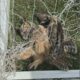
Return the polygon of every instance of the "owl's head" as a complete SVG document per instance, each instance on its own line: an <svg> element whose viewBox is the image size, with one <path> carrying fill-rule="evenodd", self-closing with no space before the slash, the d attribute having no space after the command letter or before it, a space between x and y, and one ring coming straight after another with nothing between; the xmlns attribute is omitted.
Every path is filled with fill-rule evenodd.
<svg viewBox="0 0 80 80"><path fill-rule="evenodd" d="M42 13L36 13L35 16L39 24L44 26L46 29L48 24L49 26L50 20L50 16L48 14Z"/></svg>

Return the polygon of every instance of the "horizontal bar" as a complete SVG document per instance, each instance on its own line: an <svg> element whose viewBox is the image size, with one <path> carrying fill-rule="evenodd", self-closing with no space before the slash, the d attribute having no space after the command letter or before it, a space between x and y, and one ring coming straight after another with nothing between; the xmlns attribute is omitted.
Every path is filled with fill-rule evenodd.
<svg viewBox="0 0 80 80"><path fill-rule="evenodd" d="M12 80L21 79L40 79L53 78L80 78L80 70L72 70L64 71L57 70L53 71L28 71L16 72L15 76L11 75L7 78L10 79L14 79Z"/></svg>

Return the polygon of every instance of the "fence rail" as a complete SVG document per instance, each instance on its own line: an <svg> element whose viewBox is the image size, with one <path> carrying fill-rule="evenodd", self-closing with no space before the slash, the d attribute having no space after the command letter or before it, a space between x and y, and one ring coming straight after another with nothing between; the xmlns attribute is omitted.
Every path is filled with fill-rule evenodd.
<svg viewBox="0 0 80 80"><path fill-rule="evenodd" d="M14 80L19 79L23 79L21 80L26 79L41 79L54 78L80 78L80 70L73 70L63 71L56 70L52 71L28 71L16 72L16 75L15 76L11 75L7 78L9 79L13 79Z"/></svg>

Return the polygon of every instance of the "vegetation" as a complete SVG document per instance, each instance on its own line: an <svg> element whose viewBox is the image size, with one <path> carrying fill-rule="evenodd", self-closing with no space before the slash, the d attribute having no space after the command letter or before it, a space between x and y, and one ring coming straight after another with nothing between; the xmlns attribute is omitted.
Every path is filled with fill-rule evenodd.
<svg viewBox="0 0 80 80"><path fill-rule="evenodd" d="M65 8L67 4L69 4L68 0L14 0L14 2L13 4L13 0L11 0L11 5L10 14L11 18L10 16L10 21L14 27L20 27L21 25L20 20L24 18L29 19L27 20L32 21L36 23L37 25L37 20L36 22L35 17L33 20L33 13L46 13L50 15L50 14L55 15L56 15L60 16L60 15ZM80 56L80 49L79 51L80 47L80 16L79 12L80 8L80 2L77 0L75 0L75 3L71 3L73 4L69 6L61 16L61 17L60 17L63 22L64 25L65 23L64 30L64 34L66 34L70 37L74 39L78 47L78 52L76 56L77 59L73 61L72 60L73 66L74 67L70 69L80 69L80 62L79 64L80 58L79 60ZM16 69L21 70L27 70L26 66L27 66L29 61L19 61L17 62L16 62L18 66L17 66L18 68ZM53 68L47 68L45 67L49 67L44 65L43 64L44 68L42 66L42 64L39 69L39 70L42 69L44 70L45 68L47 69L53 69ZM22 41L22 40L17 34L16 38L16 42L18 42ZM11 42L9 39L9 46L11 46L10 44L12 44L12 40ZM34 1L36 1L35 3L34 5ZM15 33L11 34L13 35ZM13 36L10 37L14 38L13 37ZM54 70L55 69L57 68L54 68Z"/></svg>

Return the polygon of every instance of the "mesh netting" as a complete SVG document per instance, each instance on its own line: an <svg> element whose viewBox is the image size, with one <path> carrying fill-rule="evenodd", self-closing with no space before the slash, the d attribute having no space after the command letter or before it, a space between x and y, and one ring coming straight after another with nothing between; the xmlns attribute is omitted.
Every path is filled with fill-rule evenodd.
<svg viewBox="0 0 80 80"><path fill-rule="evenodd" d="M71 61L67 61L64 56L66 55L68 59L72 58L70 59L74 58L73 55L77 57L77 60L74 60L70 63L74 63L73 65L74 67L70 68L73 69L75 68L79 69L79 67L80 66L75 66L75 63L78 65L78 57L79 53L76 55L72 54L71 56L68 54L61 54L63 49L61 48L60 49L60 54L59 52L58 54L59 50L57 46L61 45L60 47L62 47L64 40L72 40L72 43L69 44L72 45L74 44L75 48L75 54L77 51L76 44L80 44L80 10L80 1L78 0L11 0L10 5L11 3L10 10L10 14L9 31L8 50L6 56L5 62L6 66L6 70L11 72L16 70L27 70L29 69L25 68L26 64L30 70L36 63L35 70L37 66L42 62L43 58L44 55L45 57L45 62L47 59L47 63L49 60L50 65L52 64L59 67L57 68L60 69L68 69L68 65L71 66L71 64L67 63ZM21 61L18 65L17 59L18 60L21 58L25 59L30 57L30 56L35 54L35 51L37 54L37 50L39 54L40 49L40 52L42 49L43 56L42 55L42 54L40 55L40 54L36 57L38 60L32 64L29 64L29 67L27 63L29 62L28 60L24 62L25 61ZM46 21L45 19L43 20L44 16L48 18L50 21L50 25L47 25L43 23ZM41 45L44 44L47 50L45 50L49 53L46 55L43 53L44 49L45 48ZM63 29L63 31L59 30L59 34L57 31L58 29L56 28L59 28L58 25ZM55 46L55 45L53 43L57 44L60 43L60 44L56 46L56 50L55 48L54 50ZM63 37L59 37L62 35L64 35L64 39L61 38ZM54 46L50 48L50 51L48 50L49 48L52 45L54 45ZM25 56L25 51L26 51L28 56ZM42 47L38 48L39 47L38 43L42 43L39 45ZM33 53L34 54L30 54L29 50ZM39 20L37 20L35 16L37 16ZM44 28L44 26L47 27L49 26L49 28ZM42 68L42 66L39 68L43 69L46 67ZM68 45L66 41L65 45ZM54 69L52 68L47 68L50 69ZM56 37L58 34L58 38ZM49 45L49 41L50 43L51 45ZM44 22L40 22L41 21L43 21ZM56 54L52 54L55 53L57 53ZM67 62L66 63L66 64L63 63ZM27 26L27 30L26 28ZM60 33L61 35L59 35ZM76 43L74 43L75 41ZM24 56L23 54L24 52ZM57 56L55 55L57 54ZM25 66L24 64L25 62ZM69 52L69 49L68 50ZM60 61L62 62L59 62Z"/></svg>

